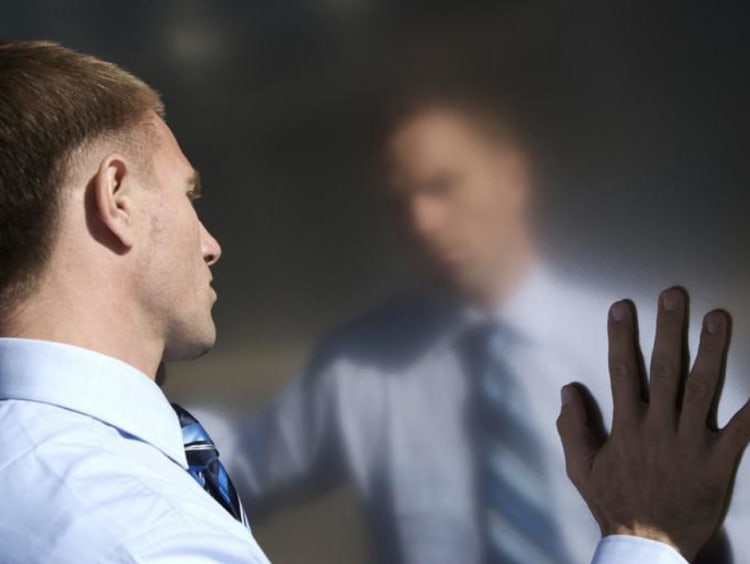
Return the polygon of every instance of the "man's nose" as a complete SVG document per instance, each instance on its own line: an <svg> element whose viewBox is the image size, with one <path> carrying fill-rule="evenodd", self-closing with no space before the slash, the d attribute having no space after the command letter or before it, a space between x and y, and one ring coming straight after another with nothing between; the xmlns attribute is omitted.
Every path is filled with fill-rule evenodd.
<svg viewBox="0 0 750 564"><path fill-rule="evenodd" d="M201 222L201 248L205 262L210 266L211 266L217 262L221 256L222 252L220 244L218 242L205 227Z"/></svg>
<svg viewBox="0 0 750 564"><path fill-rule="evenodd" d="M426 238L434 234L441 224L443 220L443 209L438 200L425 195L414 195L409 203L409 217L410 227L415 234L421 238Z"/></svg>

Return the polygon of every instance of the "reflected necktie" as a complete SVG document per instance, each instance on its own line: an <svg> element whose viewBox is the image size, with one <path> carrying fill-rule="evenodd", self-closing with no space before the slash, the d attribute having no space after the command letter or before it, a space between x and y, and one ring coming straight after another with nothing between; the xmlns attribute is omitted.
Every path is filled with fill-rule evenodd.
<svg viewBox="0 0 750 564"><path fill-rule="evenodd" d="M238 495L224 467L219 459L219 453L207 432L188 411L176 404L171 404L177 414L182 430L183 439L188 467L188 471L197 482L236 519L249 529L249 524Z"/></svg>
<svg viewBox="0 0 750 564"><path fill-rule="evenodd" d="M494 564L565 564L569 562L558 530L550 514L550 490L542 460L540 439L528 418L534 417L528 407L527 399L506 361L513 334L496 323L487 323L468 329L464 344L475 391L475 415L481 518L485 542L487 562Z"/></svg>

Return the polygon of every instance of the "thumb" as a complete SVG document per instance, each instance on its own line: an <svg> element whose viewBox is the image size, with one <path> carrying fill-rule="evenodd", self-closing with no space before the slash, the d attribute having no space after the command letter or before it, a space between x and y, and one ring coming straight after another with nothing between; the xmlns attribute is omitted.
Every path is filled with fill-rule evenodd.
<svg viewBox="0 0 750 564"><path fill-rule="evenodd" d="M561 440L565 456L567 475L576 486L585 482L589 474L593 459L605 441L606 436L599 408L590 392L581 384L575 383L564 386L561 390L562 405L560 414L557 420L557 427Z"/></svg>
<svg viewBox="0 0 750 564"><path fill-rule="evenodd" d="M722 432L722 443L727 452L730 457L739 457L743 452L750 441L750 400L748 400L742 408L733 416L725 427Z"/></svg>

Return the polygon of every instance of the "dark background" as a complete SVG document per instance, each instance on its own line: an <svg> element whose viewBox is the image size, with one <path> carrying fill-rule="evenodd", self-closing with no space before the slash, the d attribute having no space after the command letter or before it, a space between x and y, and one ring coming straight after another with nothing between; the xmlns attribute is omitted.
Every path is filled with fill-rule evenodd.
<svg viewBox="0 0 750 564"><path fill-rule="evenodd" d="M297 2L30 0L0 3L0 39L45 38L118 62L162 92L170 125L203 178L206 196L197 205L204 222L223 245L224 256L215 269L219 342L214 352L198 362L171 367L166 390L185 402L200 397L235 411L255 405L283 384L316 341L336 324L379 303L414 277L379 196L374 144L383 92L394 82L394 71L420 44L450 51L473 47L477 56L516 58L536 74L534 96L540 124L536 220L546 257L579 283L616 295L654 298L659 288L679 282L691 290L699 307L729 306L735 314L735 357L742 357L750 335L742 319L750 315L749 283L748 162L750 37L743 3L625 1L529 2L310 0ZM347 491L255 529L271 558L281 562L349 562L359 560L363 538Z"/></svg>

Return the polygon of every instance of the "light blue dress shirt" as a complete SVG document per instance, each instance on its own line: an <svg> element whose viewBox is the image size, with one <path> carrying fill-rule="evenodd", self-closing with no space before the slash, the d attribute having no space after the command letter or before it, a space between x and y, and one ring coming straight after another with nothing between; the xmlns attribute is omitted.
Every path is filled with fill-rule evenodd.
<svg viewBox="0 0 750 564"><path fill-rule="evenodd" d="M689 564L677 551L665 544L645 538L623 535L613 535L604 538L599 544L591 564Z"/></svg>
<svg viewBox="0 0 750 564"><path fill-rule="evenodd" d="M268 564L267 559L247 529L229 515L186 471L187 467L178 418L160 389L151 379L124 362L85 349L49 342L0 338L0 556L1 564L70 563L243 563Z"/></svg>

